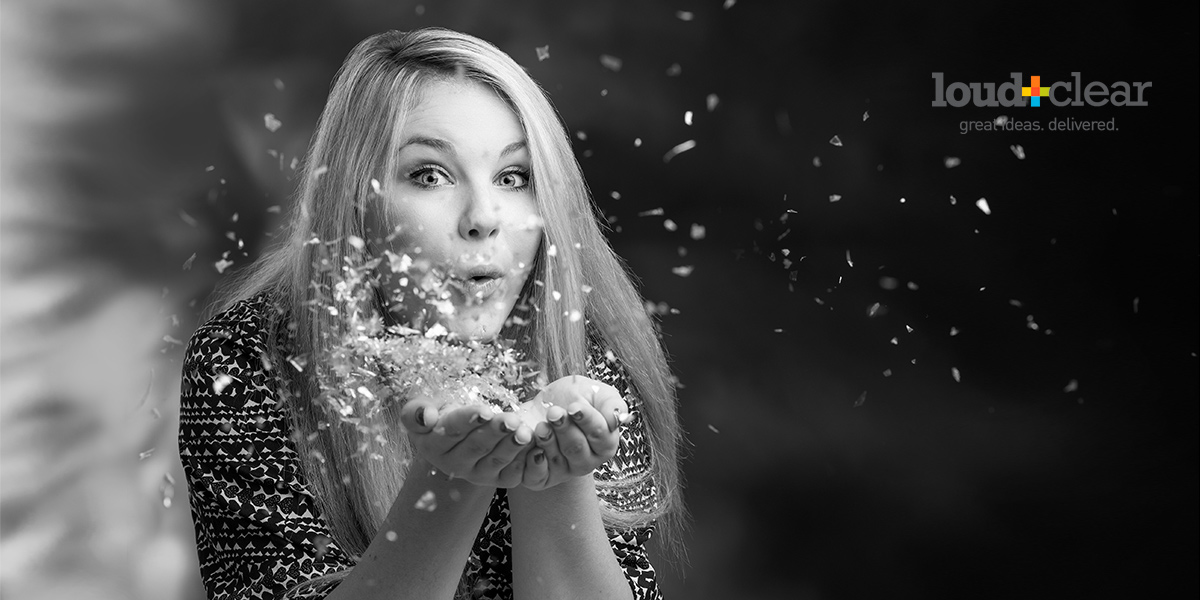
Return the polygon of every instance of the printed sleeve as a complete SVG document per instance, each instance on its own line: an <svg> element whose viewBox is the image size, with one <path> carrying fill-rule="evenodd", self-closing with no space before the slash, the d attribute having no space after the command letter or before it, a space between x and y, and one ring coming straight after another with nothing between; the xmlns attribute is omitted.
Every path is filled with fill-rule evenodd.
<svg viewBox="0 0 1200 600"><path fill-rule="evenodd" d="M623 430L615 456L594 471L600 501L613 510L629 513L648 512L657 507L658 495L650 470L650 449L645 437L640 400L634 392L616 358L610 352L599 356L593 351L594 360L588 360L592 378L614 386L622 393L634 418ZM654 568L649 559L646 546L654 531L654 522L628 527L607 527L606 531L615 556L625 573L636 600L661 600L662 595L658 587Z"/></svg>
<svg viewBox="0 0 1200 600"><path fill-rule="evenodd" d="M297 454L290 440L291 421L276 401L274 379L263 369L263 345L251 322L235 320L207 324L192 337L185 358L181 395L180 452L187 481L203 584L210 600L297 598L324 598L340 579L321 577L351 568L352 562L333 540L303 479Z"/></svg>

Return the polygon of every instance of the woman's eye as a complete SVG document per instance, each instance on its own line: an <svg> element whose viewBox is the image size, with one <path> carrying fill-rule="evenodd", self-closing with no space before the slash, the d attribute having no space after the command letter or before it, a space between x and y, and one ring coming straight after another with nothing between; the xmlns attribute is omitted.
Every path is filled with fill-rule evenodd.
<svg viewBox="0 0 1200 600"><path fill-rule="evenodd" d="M445 185L449 183L449 179L447 175L438 169L431 167L424 167L411 173L409 177L413 182L422 187L435 187Z"/></svg>
<svg viewBox="0 0 1200 600"><path fill-rule="evenodd" d="M525 171L511 171L501 174L498 183L504 187L520 189L526 187L529 183L529 173Z"/></svg>

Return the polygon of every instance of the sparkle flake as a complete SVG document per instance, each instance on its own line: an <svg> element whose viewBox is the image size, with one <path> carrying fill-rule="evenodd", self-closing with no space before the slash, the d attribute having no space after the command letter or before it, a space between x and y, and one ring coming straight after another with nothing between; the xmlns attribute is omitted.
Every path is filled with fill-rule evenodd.
<svg viewBox="0 0 1200 600"><path fill-rule="evenodd" d="M672 268L672 273L678 276L682 277L686 277L690 275L694 270L694 266L690 265L681 266Z"/></svg>
<svg viewBox="0 0 1200 600"><path fill-rule="evenodd" d="M978 209L986 215L991 215L991 210L986 198L981 198L974 203Z"/></svg>
<svg viewBox="0 0 1200 600"><path fill-rule="evenodd" d="M600 62L603 67L614 72L619 72L622 67L622 60L617 57L605 54L600 56Z"/></svg>
<svg viewBox="0 0 1200 600"><path fill-rule="evenodd" d="M275 117L272 113L266 113L264 116L264 124L267 129L271 132L275 132L282 126L282 122Z"/></svg>
<svg viewBox="0 0 1200 600"><path fill-rule="evenodd" d="M957 157L944 157L944 164L945 168L949 169L957 167L961 164L961 160Z"/></svg>
<svg viewBox="0 0 1200 600"><path fill-rule="evenodd" d="M830 144L837 147L842 147L843 145L842 141L841 141L839 136L835 135L829 140Z"/></svg>
<svg viewBox="0 0 1200 600"><path fill-rule="evenodd" d="M696 147L696 142L693 140L688 140L675 146L664 155L663 160L665 162L670 162L675 157L680 154Z"/></svg>
<svg viewBox="0 0 1200 600"><path fill-rule="evenodd" d="M953 379L957 382L961 382L961 374L958 368L952 366L951 372Z"/></svg>
<svg viewBox="0 0 1200 600"><path fill-rule="evenodd" d="M1025 152L1022 146L1018 144L1014 145L1010 145L1010 149L1016 157L1020 160L1024 160L1026 157Z"/></svg>
<svg viewBox="0 0 1200 600"><path fill-rule="evenodd" d="M692 223L690 230L690 237L694 240L699 240L703 239L706 235L706 230L705 226L698 224Z"/></svg>
<svg viewBox="0 0 1200 600"><path fill-rule="evenodd" d="M537 56L539 62L546 60L550 57L549 48L549 44L544 46L540 46L535 48Z"/></svg>
<svg viewBox="0 0 1200 600"><path fill-rule="evenodd" d="M416 509L431 512L437 508L436 497L435 493L431 490L427 490L418 500L415 506Z"/></svg>

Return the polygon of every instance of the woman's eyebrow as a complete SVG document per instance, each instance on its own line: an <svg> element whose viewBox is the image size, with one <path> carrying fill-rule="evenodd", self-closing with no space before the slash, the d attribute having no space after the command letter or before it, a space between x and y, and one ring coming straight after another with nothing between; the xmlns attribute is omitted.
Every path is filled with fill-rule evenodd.
<svg viewBox="0 0 1200 600"><path fill-rule="evenodd" d="M400 147L397 152L398 152L411 145L418 145L425 146L445 154L452 156L456 156L456 151L453 145L448 141L439 138L435 138L420 136L414 136L405 141ZM505 157L527 147L527 143L524 139L507 145L500 153L501 158Z"/></svg>
<svg viewBox="0 0 1200 600"><path fill-rule="evenodd" d="M411 145L422 145L452 156L457 155L454 146L449 142L444 139L415 136L404 142L397 151L398 152Z"/></svg>
<svg viewBox="0 0 1200 600"><path fill-rule="evenodd" d="M502 158L520 150L526 148L527 144L525 140L522 140L515 142L508 145L502 150L500 155Z"/></svg>

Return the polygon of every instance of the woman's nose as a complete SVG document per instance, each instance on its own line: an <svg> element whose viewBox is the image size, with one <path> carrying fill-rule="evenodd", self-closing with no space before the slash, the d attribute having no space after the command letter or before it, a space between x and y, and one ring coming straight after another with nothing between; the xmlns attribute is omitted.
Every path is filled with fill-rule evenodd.
<svg viewBox="0 0 1200 600"><path fill-rule="evenodd" d="M467 240L484 240L494 237L499 234L500 218L500 206L490 197L489 190L481 190L471 186L464 191L467 195L462 215L459 222L459 232L461 237Z"/></svg>

